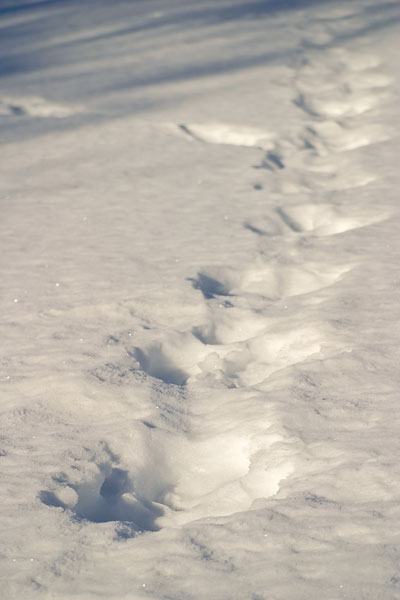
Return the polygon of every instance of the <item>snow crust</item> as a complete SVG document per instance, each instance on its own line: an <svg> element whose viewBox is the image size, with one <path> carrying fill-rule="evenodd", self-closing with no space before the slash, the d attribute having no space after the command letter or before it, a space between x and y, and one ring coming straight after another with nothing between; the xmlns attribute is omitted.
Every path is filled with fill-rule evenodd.
<svg viewBox="0 0 400 600"><path fill-rule="evenodd" d="M396 52L399 2L291 0L194 2L65 1L2 2L1 6L0 113L1 289L2 331L0 429L0 564L2 599L226 600L393 600L400 597L399 538L399 281L398 134L399 79Z"/></svg>

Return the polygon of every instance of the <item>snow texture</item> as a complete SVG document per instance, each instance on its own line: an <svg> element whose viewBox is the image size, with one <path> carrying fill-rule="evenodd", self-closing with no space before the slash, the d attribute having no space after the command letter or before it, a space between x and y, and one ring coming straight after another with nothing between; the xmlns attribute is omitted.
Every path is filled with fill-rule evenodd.
<svg viewBox="0 0 400 600"><path fill-rule="evenodd" d="M400 599L399 410L400 313L398 264L400 248L398 108L400 97L398 63L399 1L233 0L202 1L5 0L0 3L1 284L2 329L0 431L0 575L3 600L393 600Z"/></svg>

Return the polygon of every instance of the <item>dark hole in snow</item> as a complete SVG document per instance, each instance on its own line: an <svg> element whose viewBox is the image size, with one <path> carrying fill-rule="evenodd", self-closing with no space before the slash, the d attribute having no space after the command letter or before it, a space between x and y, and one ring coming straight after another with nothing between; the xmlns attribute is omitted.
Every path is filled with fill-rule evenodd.
<svg viewBox="0 0 400 600"><path fill-rule="evenodd" d="M244 227L252 232L258 234L256 235L265 236L266 234L266 232L248 223L244 223Z"/></svg>
<svg viewBox="0 0 400 600"><path fill-rule="evenodd" d="M229 288L222 282L207 275L200 273L198 273L197 279L193 278L188 278L188 280L192 282L193 287L200 290L203 294L206 299L211 299L217 296L231 296Z"/></svg>
<svg viewBox="0 0 400 600"><path fill-rule="evenodd" d="M9 105L9 108L12 113L13 114L19 116L26 115L26 111L21 107L16 105Z"/></svg>
<svg viewBox="0 0 400 600"><path fill-rule="evenodd" d="M67 506L58 498L56 493L42 490L39 494L39 499L47 506L65 509L69 508L79 518L98 523L115 521L119 523L117 534L119 538L126 539L133 536L134 532L147 531L158 531L159 527L155 523L156 519L163 514L163 510L151 501L141 497L135 493L134 487L127 471L114 467L103 480L79 485L74 488L78 496L78 501L73 508Z"/></svg>
<svg viewBox="0 0 400 600"><path fill-rule="evenodd" d="M285 165L284 164L280 156L276 153L272 152L268 152L266 156L266 158L278 168L283 169Z"/></svg>

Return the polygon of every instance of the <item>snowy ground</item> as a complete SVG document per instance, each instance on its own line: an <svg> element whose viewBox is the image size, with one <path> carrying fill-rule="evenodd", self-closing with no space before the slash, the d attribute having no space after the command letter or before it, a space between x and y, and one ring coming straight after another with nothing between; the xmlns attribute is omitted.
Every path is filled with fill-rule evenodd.
<svg viewBox="0 0 400 600"><path fill-rule="evenodd" d="M0 1L1 297L2 323L0 449L0 574L3 600L100 600L400 600L399 491L400 232L398 142L400 1L293 0L113 0L4 0Z"/></svg>

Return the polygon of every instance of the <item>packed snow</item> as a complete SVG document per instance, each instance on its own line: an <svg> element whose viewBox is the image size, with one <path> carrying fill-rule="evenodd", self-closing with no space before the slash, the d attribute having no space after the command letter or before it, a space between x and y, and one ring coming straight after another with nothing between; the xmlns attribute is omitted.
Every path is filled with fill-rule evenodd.
<svg viewBox="0 0 400 600"><path fill-rule="evenodd" d="M399 418L400 246L398 108L400 104L399 52L400 1L342 0L113 0L4 0L0 1L1 287L2 327L0 449L0 516L1 598L5 600L400 600L400 422Z"/></svg>

